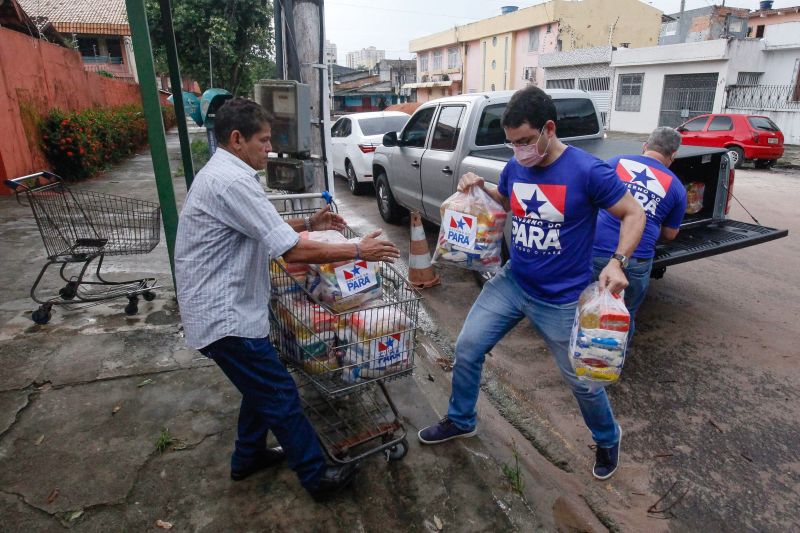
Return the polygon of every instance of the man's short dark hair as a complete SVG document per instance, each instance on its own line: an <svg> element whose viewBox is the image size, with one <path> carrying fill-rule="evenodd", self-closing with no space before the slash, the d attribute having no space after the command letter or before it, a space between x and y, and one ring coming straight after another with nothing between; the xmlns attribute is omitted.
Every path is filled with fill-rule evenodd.
<svg viewBox="0 0 800 533"><path fill-rule="evenodd" d="M215 134L218 142L223 145L227 144L233 131L237 130L248 140L266 125L271 125L274 117L263 107L254 101L245 98L237 97L228 100L219 108L214 119Z"/></svg>
<svg viewBox="0 0 800 533"><path fill-rule="evenodd" d="M502 121L502 127L516 128L527 122L532 127L540 130L549 119L556 123L557 116L556 109L551 97L538 87L530 86L513 94L503 114Z"/></svg>

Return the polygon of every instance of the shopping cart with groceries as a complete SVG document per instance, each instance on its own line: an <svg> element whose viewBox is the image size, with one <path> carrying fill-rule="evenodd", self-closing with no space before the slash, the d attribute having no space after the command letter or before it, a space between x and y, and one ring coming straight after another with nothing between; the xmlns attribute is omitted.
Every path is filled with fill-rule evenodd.
<svg viewBox="0 0 800 533"><path fill-rule="evenodd" d="M271 262L271 338L279 354L295 377L305 410L329 456L337 463L348 463L376 453L385 453L387 459L401 459L407 452L406 432L384 383L411 375L413 370L420 295L393 265L385 262L353 261L322 265L292 264L276 259ZM324 198L335 211L336 206L328 193L269 196L283 218L307 217L317 211L313 204ZM349 226L341 232L306 232L300 238L334 240L328 242L344 242L361 239Z"/></svg>
<svg viewBox="0 0 800 533"><path fill-rule="evenodd" d="M51 318L53 305L73 309L95 305L116 298L128 298L128 303L124 310L128 316L138 313L138 296L148 301L154 300L157 280L153 278L114 281L104 278L101 272L105 256L147 254L157 246L160 240L160 213L158 204L137 199L84 190L73 190L57 175L44 171L3 182L14 191L18 202L24 205L23 198L31 208L43 241L48 259L30 289L30 297L41 306L32 313L31 319L38 324L47 324ZM52 266L56 266L61 279L65 284L52 294L42 294L37 290L46 272ZM92 263L96 263L93 276L89 268Z"/></svg>

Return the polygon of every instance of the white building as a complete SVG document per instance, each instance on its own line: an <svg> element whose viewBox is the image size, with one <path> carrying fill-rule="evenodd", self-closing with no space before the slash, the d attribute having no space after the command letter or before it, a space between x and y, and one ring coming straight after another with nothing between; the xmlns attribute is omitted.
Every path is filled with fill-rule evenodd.
<svg viewBox="0 0 800 533"><path fill-rule="evenodd" d="M648 133L661 124L674 127L695 116L707 113L734 112L769 115L781 128L788 144L800 144L800 92L796 89L798 81L800 38L800 21L771 26L763 39L726 39L633 49L619 49L613 52L611 66L615 70L609 128L616 131Z"/></svg>
<svg viewBox="0 0 800 533"><path fill-rule="evenodd" d="M347 53L346 59L348 68L369 70L374 68L381 60L385 59L385 51L376 49L373 45L369 47L356 51Z"/></svg>
<svg viewBox="0 0 800 533"><path fill-rule="evenodd" d="M608 115L610 111L612 70L611 66L612 54L612 46L594 47L540 55L538 65L544 69L544 84L547 89L577 89L590 92L597 106L601 113L604 124L608 124Z"/></svg>
<svg viewBox="0 0 800 533"><path fill-rule="evenodd" d="M335 43L332 43L326 39L325 42L325 64L328 65L334 64L338 64L337 59L337 47Z"/></svg>
<svg viewBox="0 0 800 533"><path fill-rule="evenodd" d="M728 87L725 104L725 112L732 113L757 114L768 116L780 127L788 144L800 144L800 22L790 22L765 26L764 38L760 41L763 51L748 72L740 71L734 85Z"/></svg>

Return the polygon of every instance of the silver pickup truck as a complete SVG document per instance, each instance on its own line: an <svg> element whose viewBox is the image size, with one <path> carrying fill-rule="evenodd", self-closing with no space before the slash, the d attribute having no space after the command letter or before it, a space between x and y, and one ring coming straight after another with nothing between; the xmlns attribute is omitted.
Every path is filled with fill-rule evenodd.
<svg viewBox="0 0 800 533"><path fill-rule="evenodd" d="M419 211L426 220L439 224L441 203L455 192L459 176L471 171L496 185L503 168L514 153L504 145L505 135L501 123L502 115L513 91L468 94L430 101L420 106L401 131L386 133L373 158L373 176L379 211L385 222L398 223L408 209ZM725 149L682 146L670 169L685 183L703 183L704 189L701 211L685 216L679 235L674 241L658 245L653 267L653 277L662 278L667 266L719 254L787 236L788 231L727 219L735 176ZM570 90L549 90L558 114L558 137L568 144L579 147L603 160L617 155L642 153L640 142L605 140L600 115L589 93Z"/></svg>

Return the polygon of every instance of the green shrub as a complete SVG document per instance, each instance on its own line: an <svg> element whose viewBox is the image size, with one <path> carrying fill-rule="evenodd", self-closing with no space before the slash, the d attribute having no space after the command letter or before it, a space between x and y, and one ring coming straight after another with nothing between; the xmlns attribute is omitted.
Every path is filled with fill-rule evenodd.
<svg viewBox="0 0 800 533"><path fill-rule="evenodd" d="M88 178L134 153L136 149L147 143L147 125L140 106L123 106L115 108L94 108L71 112L66 112L56 109L52 110L40 124L43 151L54 172L66 180L75 181ZM170 110L162 108L165 126L170 120ZM171 118L174 124L174 111Z"/></svg>
<svg viewBox="0 0 800 533"><path fill-rule="evenodd" d="M97 70L96 73L97 74L103 77L110 78L114 78L113 74L105 70Z"/></svg>

